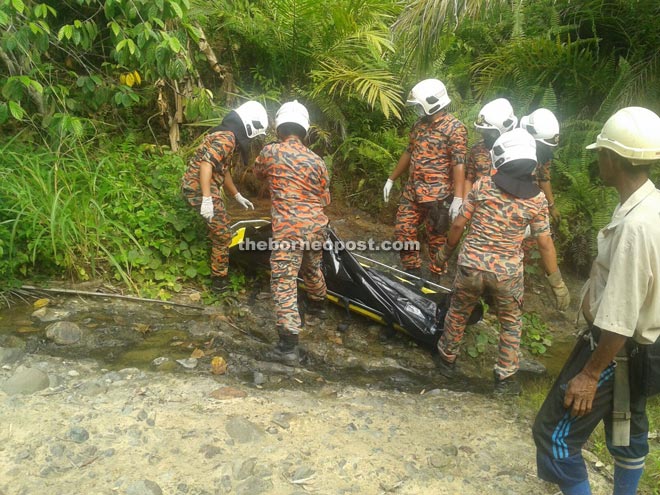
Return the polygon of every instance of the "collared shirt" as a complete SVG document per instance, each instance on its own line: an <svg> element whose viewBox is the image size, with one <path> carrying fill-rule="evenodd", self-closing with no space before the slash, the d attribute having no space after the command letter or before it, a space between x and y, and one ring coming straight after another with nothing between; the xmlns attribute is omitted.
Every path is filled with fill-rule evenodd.
<svg viewBox="0 0 660 495"><path fill-rule="evenodd" d="M466 167L466 180L468 180L474 184L476 180L485 175L492 175L493 168L491 154L483 139L471 146L468 156Z"/></svg>
<svg viewBox="0 0 660 495"><path fill-rule="evenodd" d="M510 277L523 274L523 253L521 247L526 227L529 225L534 237L544 234L550 234L547 200L542 192L529 199L518 198L502 190L495 184L490 176L482 176L473 186L461 208L459 213L471 221L470 225L458 258L459 265L495 273L498 278Z"/></svg>
<svg viewBox="0 0 660 495"><path fill-rule="evenodd" d="M660 192L649 179L623 203L617 206L610 223L598 233L598 253L591 270L590 277L582 290L582 298L593 317L593 323L601 329L629 337L641 344L652 344L660 335Z"/></svg>
<svg viewBox="0 0 660 495"><path fill-rule="evenodd" d="M327 170L324 162L320 157L310 150L298 138L289 138L284 141L265 145L255 163L254 170L257 178L267 179L272 203L271 213L274 239L304 239L307 235L318 231L328 224L328 219L322 209L330 203L329 182Z"/></svg>
<svg viewBox="0 0 660 495"><path fill-rule="evenodd" d="M467 131L464 125L451 114L445 113L437 120L429 122L426 118L419 119L414 125L409 136L409 143L407 150L410 154L409 179L404 189L403 194L406 199L418 203L433 202L453 194L454 189L452 172L455 166L464 165L467 148Z"/></svg>

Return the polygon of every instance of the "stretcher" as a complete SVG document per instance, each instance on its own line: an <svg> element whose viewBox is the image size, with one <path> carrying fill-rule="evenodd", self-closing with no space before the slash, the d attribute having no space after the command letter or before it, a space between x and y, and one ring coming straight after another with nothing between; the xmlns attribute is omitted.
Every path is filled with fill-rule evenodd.
<svg viewBox="0 0 660 495"><path fill-rule="evenodd" d="M383 263L341 248L343 242L330 226L327 230L328 241L325 245L322 268L327 287L327 297L329 301L343 308L348 312L360 315L385 326L406 334L419 343L434 348L443 330L444 318L450 303L451 289L417 277ZM247 250L246 246L266 246L273 232L269 219L239 221L232 226L232 240L230 246L230 261L248 269L269 269L270 252L266 250ZM469 325L478 322L483 317L483 305L477 304L469 319ZM300 286L304 291L304 285L300 279Z"/></svg>

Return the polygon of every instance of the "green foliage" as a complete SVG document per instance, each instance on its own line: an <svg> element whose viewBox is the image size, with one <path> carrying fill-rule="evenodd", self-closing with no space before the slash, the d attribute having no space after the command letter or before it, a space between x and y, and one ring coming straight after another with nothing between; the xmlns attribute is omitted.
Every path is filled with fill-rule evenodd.
<svg viewBox="0 0 660 495"><path fill-rule="evenodd" d="M532 312L523 314L523 327L521 341L521 346L527 349L534 355L543 355L552 344L553 338L550 330L541 317L536 313Z"/></svg>
<svg viewBox="0 0 660 495"><path fill-rule="evenodd" d="M210 273L204 241L204 225L180 196L179 187L184 168L182 158L172 154L153 156L144 153L130 141L121 144L111 143L112 151L100 150L93 155L86 155L80 147L60 156L28 148L6 147L3 151L4 160L0 170L4 186L0 192L0 202L6 206L0 214L0 247L6 255L0 265L1 277L57 277L63 272L76 279L99 277L113 278L146 295L163 297L180 290L185 280L204 280Z"/></svg>
<svg viewBox="0 0 660 495"><path fill-rule="evenodd" d="M468 327L467 334L466 344L465 348L468 355L473 358L476 358L485 352L489 345L492 346L497 345L498 341L498 337L491 327L474 326Z"/></svg>

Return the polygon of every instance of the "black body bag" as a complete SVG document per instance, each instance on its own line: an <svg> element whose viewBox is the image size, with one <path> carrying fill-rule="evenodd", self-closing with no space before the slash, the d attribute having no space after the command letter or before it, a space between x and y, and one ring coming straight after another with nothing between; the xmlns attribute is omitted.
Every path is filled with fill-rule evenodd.
<svg viewBox="0 0 660 495"><path fill-rule="evenodd" d="M630 354L630 374L631 382L641 395L651 397L660 393L660 338L653 344L649 345L635 344Z"/></svg>

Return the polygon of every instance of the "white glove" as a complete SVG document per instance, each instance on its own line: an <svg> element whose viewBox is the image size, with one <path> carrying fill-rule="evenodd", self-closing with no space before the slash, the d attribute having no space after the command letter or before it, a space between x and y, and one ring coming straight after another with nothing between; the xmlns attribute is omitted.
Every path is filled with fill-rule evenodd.
<svg viewBox="0 0 660 495"><path fill-rule="evenodd" d="M385 185L383 189L383 199L386 204L389 200L390 193L394 183L395 182L388 178Z"/></svg>
<svg viewBox="0 0 660 495"><path fill-rule="evenodd" d="M250 209L254 210L254 204L240 194L242 193L237 193L234 197L235 200L242 206L246 209Z"/></svg>
<svg viewBox="0 0 660 495"><path fill-rule="evenodd" d="M528 224L524 232L524 237L525 239L531 236L531 229L529 225Z"/></svg>
<svg viewBox="0 0 660 495"><path fill-rule="evenodd" d="M200 210L201 215L205 220L210 222L212 220L214 213L213 200L210 196L208 197L203 197Z"/></svg>
<svg viewBox="0 0 660 495"><path fill-rule="evenodd" d="M463 199L455 196L453 199L451 204L449 208L449 213L451 221L453 222L458 215L460 209L463 202Z"/></svg>

